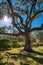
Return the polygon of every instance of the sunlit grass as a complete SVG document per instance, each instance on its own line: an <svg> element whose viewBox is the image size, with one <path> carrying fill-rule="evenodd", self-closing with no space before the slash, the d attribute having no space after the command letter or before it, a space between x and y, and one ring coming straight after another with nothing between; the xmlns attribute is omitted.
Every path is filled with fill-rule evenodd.
<svg viewBox="0 0 43 65"><path fill-rule="evenodd" d="M10 50L6 50L1 53L1 56L3 56L3 60L2 58L0 64L1 65L1 63L4 63L2 65L4 64L5 65L12 65L10 64L14 65L12 64L17 65L43 65L43 46L38 46L40 47L36 47L32 49L35 50L31 52L27 52L23 51L23 47L17 48L11 48ZM40 51L40 49L41 49L41 50Z"/></svg>

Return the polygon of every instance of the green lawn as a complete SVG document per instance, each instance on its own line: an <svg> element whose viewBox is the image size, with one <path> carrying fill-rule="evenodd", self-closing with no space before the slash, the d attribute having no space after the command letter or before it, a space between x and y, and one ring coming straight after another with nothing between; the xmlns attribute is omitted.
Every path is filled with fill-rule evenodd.
<svg viewBox="0 0 43 65"><path fill-rule="evenodd" d="M26 52L22 50L23 48L24 47L17 48L13 48L8 50L2 51L0 51L0 65L43 65L43 46L39 46L41 47L34 47L32 52Z"/></svg>

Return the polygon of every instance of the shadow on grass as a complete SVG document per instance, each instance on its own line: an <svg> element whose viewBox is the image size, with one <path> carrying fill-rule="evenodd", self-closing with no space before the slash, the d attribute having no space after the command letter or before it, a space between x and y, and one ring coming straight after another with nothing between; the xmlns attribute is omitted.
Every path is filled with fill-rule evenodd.
<svg viewBox="0 0 43 65"><path fill-rule="evenodd" d="M28 65L30 64L24 63L20 63L20 65Z"/></svg>
<svg viewBox="0 0 43 65"><path fill-rule="evenodd" d="M43 56L43 53L39 52L33 50L32 52L29 52L29 53L19 53L18 55L17 53L12 54L7 52L7 54L11 55L11 58L17 60L18 58L21 59L21 60L24 59L26 63L21 63L21 65L30 65L28 63L30 61L28 60L28 62L26 61L28 57L29 59L31 58L32 59L37 62L43 64L43 57L41 57L41 56ZM39 55L37 56L37 55ZM40 56L40 57L39 57ZM33 62L33 61L32 61Z"/></svg>
<svg viewBox="0 0 43 65"><path fill-rule="evenodd" d="M14 59L17 60L19 58L20 60L23 60L23 62L20 63L20 65L29 65L34 62L33 61L35 61L41 64L43 64L43 57L41 57L41 56L43 56L43 53L32 50L32 52L26 52L26 53L23 51L23 53L21 52L20 53L14 53L13 55L12 53L6 52L6 54L8 54L9 56L11 56L11 59ZM0 65L5 65L1 63ZM28 57L29 59L27 59ZM31 60L31 59L33 59ZM39 56L40 56L40 57ZM25 61L25 62L24 62Z"/></svg>
<svg viewBox="0 0 43 65"><path fill-rule="evenodd" d="M11 50L11 48L1 48L0 51L4 52L3 51Z"/></svg>
<svg viewBox="0 0 43 65"><path fill-rule="evenodd" d="M43 64L43 58L40 58L32 56L31 58L32 58L36 61L42 64Z"/></svg>
<svg viewBox="0 0 43 65"><path fill-rule="evenodd" d="M43 56L43 53L36 51L32 50L32 52L30 53L32 53Z"/></svg>
<svg viewBox="0 0 43 65"><path fill-rule="evenodd" d="M36 57L31 55L32 58L36 61L42 64L43 64L43 57L42 58L40 57ZM43 54L43 53L36 51L33 50L31 53L32 55L32 53L35 54L42 56L43 56Z"/></svg>
<svg viewBox="0 0 43 65"><path fill-rule="evenodd" d="M0 63L0 65L6 65L4 63Z"/></svg>

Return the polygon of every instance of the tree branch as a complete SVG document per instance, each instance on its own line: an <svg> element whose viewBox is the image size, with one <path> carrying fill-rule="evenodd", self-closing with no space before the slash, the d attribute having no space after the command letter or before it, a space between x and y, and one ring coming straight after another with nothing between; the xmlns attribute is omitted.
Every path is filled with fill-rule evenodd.
<svg viewBox="0 0 43 65"><path fill-rule="evenodd" d="M12 4L11 0L7 0L9 7L11 11L12 13L13 11Z"/></svg>
<svg viewBox="0 0 43 65"><path fill-rule="evenodd" d="M27 22L31 17L32 12L35 7L37 0L31 0L32 2L32 3L29 15L27 18L26 23L25 25L28 26Z"/></svg>
<svg viewBox="0 0 43 65"><path fill-rule="evenodd" d="M11 14L12 17L16 16L17 17L20 19L20 24L24 27L23 23L23 19L18 13L14 12L13 11L12 3L11 0L7 0L9 7L12 13ZM21 33L21 30L18 25L14 22L13 26L14 25Z"/></svg>
<svg viewBox="0 0 43 65"><path fill-rule="evenodd" d="M20 18L20 22L23 26L23 19L18 13L14 12L15 13L11 13L11 16L15 16L19 18Z"/></svg>
<svg viewBox="0 0 43 65"><path fill-rule="evenodd" d="M26 23L27 26L36 16L42 12L43 12L43 10L39 10L41 11L37 11Z"/></svg>
<svg viewBox="0 0 43 65"><path fill-rule="evenodd" d="M18 17L20 20L20 24L24 26L23 23L23 19L18 13L14 12L13 13L13 9L12 5L11 0L7 0L9 7L12 12L12 14L10 15Z"/></svg>
<svg viewBox="0 0 43 65"><path fill-rule="evenodd" d="M24 27L20 25L21 24L17 22L17 25L19 25L20 29L24 29Z"/></svg>
<svg viewBox="0 0 43 65"><path fill-rule="evenodd" d="M31 32L38 30L43 30L43 27L38 27L36 28L30 29L30 33Z"/></svg>
<svg viewBox="0 0 43 65"><path fill-rule="evenodd" d="M24 35L24 32L22 33L13 34L9 33L1 33L0 31L0 34L5 35L10 35L15 36Z"/></svg>
<svg viewBox="0 0 43 65"><path fill-rule="evenodd" d="M18 11L22 13L22 12L26 12L24 13L28 15L28 12L18 7L13 7L13 9Z"/></svg>

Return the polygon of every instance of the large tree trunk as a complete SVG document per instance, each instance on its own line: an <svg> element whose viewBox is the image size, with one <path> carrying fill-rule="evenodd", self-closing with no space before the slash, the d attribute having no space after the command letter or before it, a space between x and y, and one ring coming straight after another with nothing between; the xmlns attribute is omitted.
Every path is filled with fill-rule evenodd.
<svg viewBox="0 0 43 65"><path fill-rule="evenodd" d="M31 35L26 35L25 38L25 43L24 50L30 52L32 51L31 43L30 36Z"/></svg>

